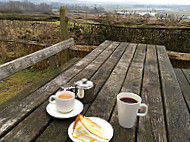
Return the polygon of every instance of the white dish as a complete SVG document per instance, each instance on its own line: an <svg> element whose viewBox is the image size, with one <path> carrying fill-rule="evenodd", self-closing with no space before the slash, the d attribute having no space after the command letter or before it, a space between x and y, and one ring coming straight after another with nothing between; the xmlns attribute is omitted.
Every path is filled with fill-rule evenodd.
<svg viewBox="0 0 190 142"><path fill-rule="evenodd" d="M64 119L65 118L70 118L75 116L82 112L83 108L83 106L82 102L78 101L80 100L75 99L75 103L74 108L71 112L66 113L62 113L58 111L57 112L56 105L54 103L50 103L46 106L46 110L48 113L50 115L56 118Z"/></svg>
<svg viewBox="0 0 190 142"><path fill-rule="evenodd" d="M87 117L90 119L94 122L101 126L102 128L102 132L104 137L110 141L113 136L113 129L110 123L105 120L102 119L98 117ZM72 134L73 134L73 127L74 123L75 122L71 123L68 129L68 134L71 140L75 142L82 142L81 140L74 138Z"/></svg>

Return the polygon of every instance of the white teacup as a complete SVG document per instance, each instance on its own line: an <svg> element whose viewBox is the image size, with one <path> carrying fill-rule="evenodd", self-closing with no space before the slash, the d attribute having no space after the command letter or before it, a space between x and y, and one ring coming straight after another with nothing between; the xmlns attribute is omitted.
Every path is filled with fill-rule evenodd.
<svg viewBox="0 0 190 142"><path fill-rule="evenodd" d="M74 93L70 91L59 91L54 95L50 96L49 101L51 103L55 103L56 107L56 108L59 112L66 113L67 113L73 110L75 101L75 93Z"/></svg>
<svg viewBox="0 0 190 142"><path fill-rule="evenodd" d="M140 96L133 93L122 92L117 95L117 105L118 111L119 123L122 127L127 128L132 128L135 123L137 115L138 116L145 116L147 114L148 110L148 106L145 104L141 103L142 100ZM143 113L138 113L138 110L142 108L145 108L145 112Z"/></svg>

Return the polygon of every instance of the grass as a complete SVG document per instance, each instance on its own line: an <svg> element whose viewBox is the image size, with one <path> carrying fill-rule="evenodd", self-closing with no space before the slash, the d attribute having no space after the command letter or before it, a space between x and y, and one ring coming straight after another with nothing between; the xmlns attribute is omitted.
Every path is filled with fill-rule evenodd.
<svg viewBox="0 0 190 142"><path fill-rule="evenodd" d="M190 11L165 11L161 13L166 13L170 15L172 15L172 14L176 16L176 15L179 16L185 15L186 16L190 15Z"/></svg>
<svg viewBox="0 0 190 142"><path fill-rule="evenodd" d="M47 70L39 71L35 71L27 69L23 71L17 73L5 79L0 81L0 104L4 103L5 102L9 99L17 94L34 83L35 82L41 79L46 76L51 72L50 68L45 69Z"/></svg>
<svg viewBox="0 0 190 142"><path fill-rule="evenodd" d="M59 9L52 9L52 12L59 12Z"/></svg>

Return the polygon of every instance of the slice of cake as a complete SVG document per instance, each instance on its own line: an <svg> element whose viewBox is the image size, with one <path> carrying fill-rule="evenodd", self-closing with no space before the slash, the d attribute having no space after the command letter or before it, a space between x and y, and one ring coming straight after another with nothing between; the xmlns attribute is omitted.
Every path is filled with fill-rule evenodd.
<svg viewBox="0 0 190 142"><path fill-rule="evenodd" d="M76 138L85 142L105 142L110 140L104 138L102 132L102 130L101 126L100 126L88 118L84 117L83 115L79 114L76 119L73 126L73 137Z"/></svg>

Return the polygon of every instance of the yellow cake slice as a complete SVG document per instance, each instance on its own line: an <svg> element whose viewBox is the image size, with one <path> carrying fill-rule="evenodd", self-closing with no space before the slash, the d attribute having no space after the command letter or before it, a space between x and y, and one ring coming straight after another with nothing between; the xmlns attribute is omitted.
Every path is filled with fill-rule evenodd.
<svg viewBox="0 0 190 142"><path fill-rule="evenodd" d="M102 130L101 126L100 126L88 118L84 117L83 115L79 114L76 119L73 126L73 137L83 141L86 142L104 142L109 141L109 140L103 137Z"/></svg>

